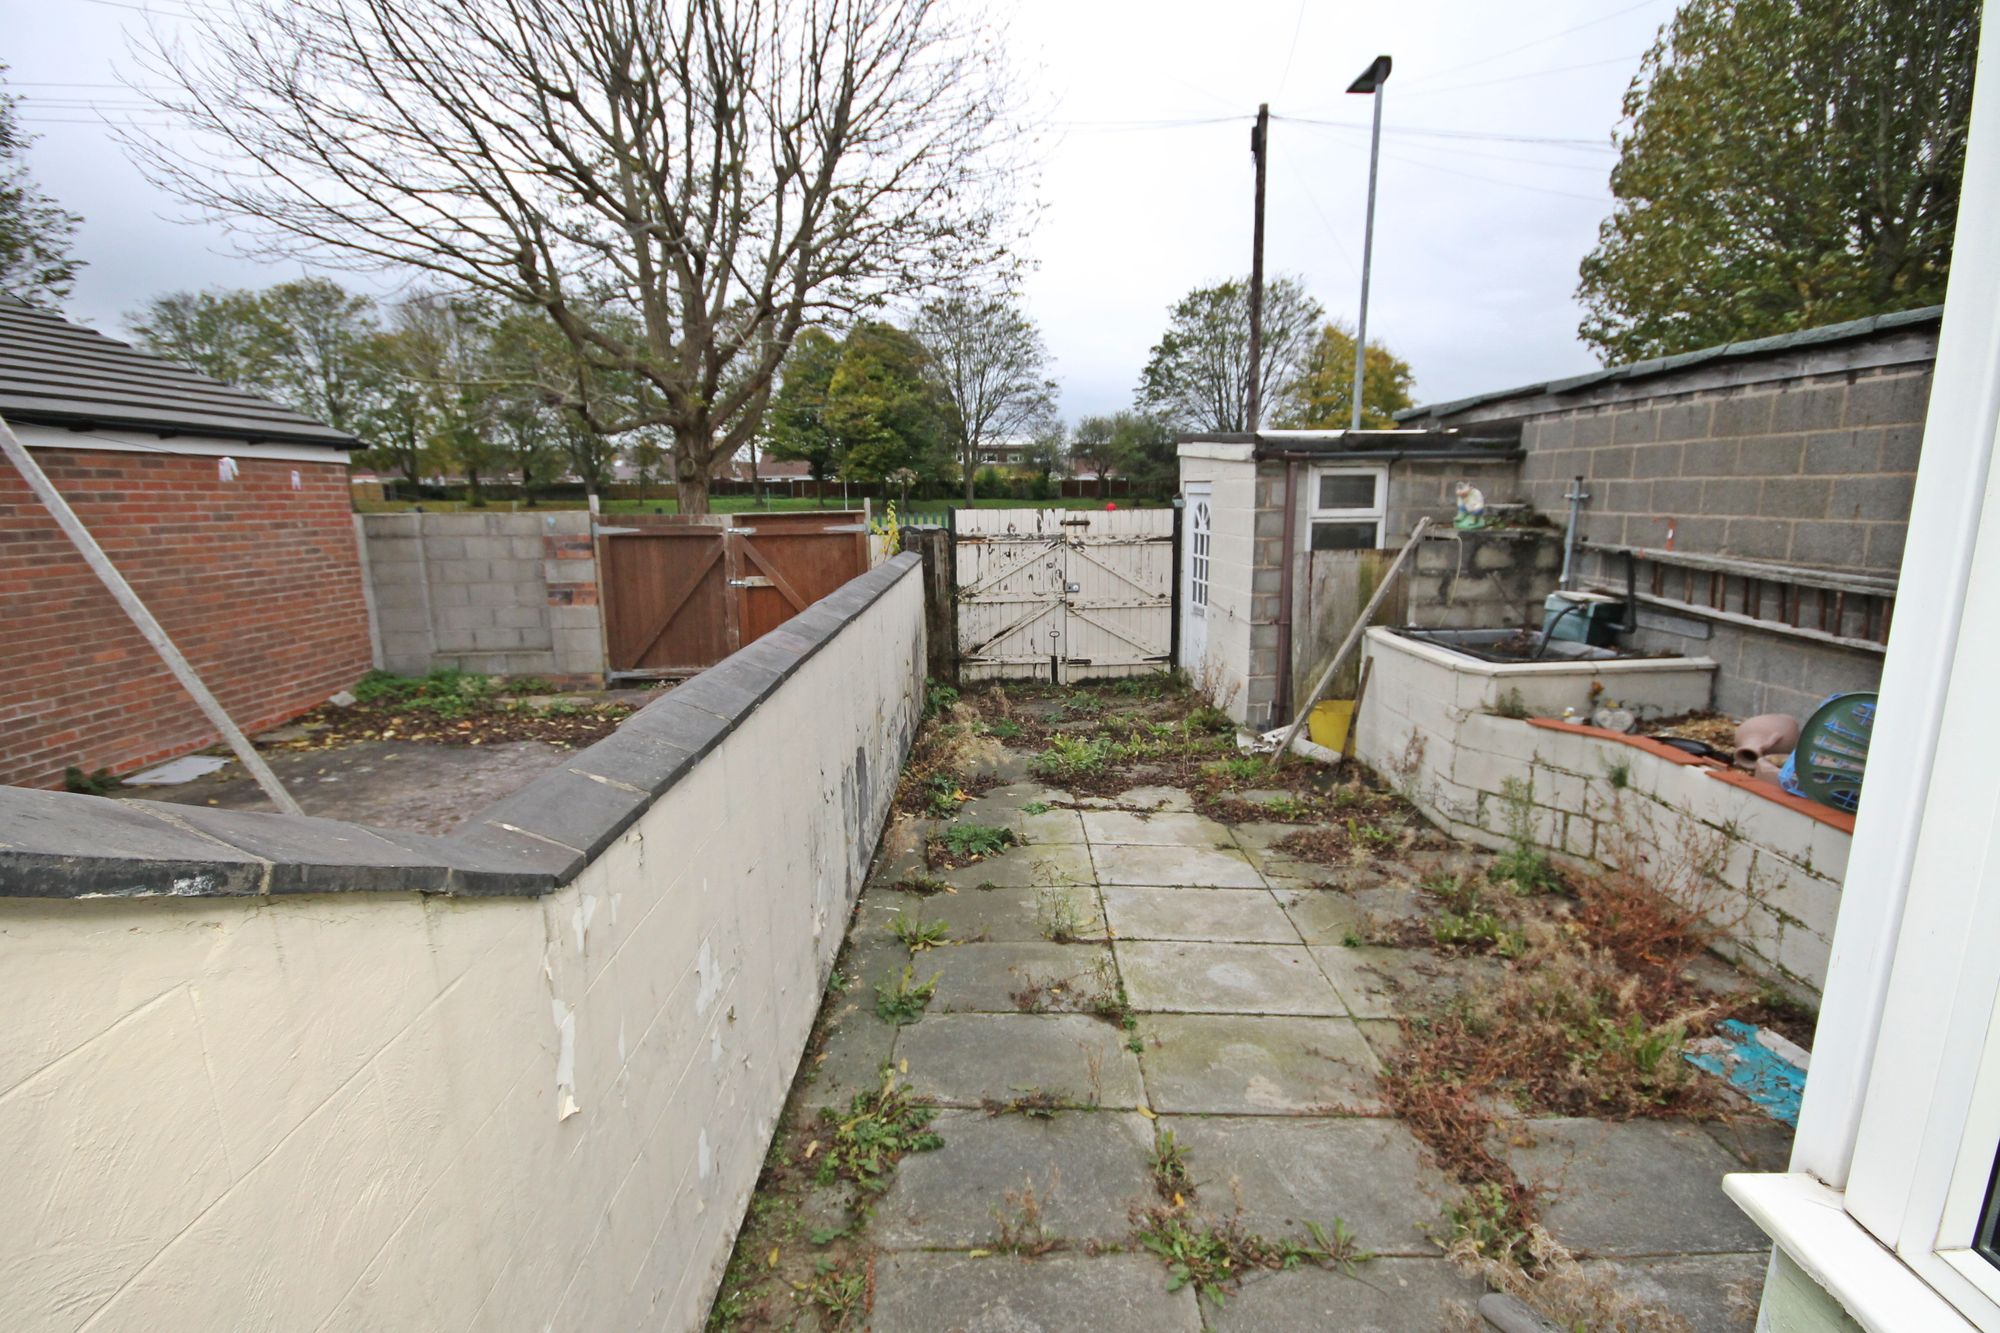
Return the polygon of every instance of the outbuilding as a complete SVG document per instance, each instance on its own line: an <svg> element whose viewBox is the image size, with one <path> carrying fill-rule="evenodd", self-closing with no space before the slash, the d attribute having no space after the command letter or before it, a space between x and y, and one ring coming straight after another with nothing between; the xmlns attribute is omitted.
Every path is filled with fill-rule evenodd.
<svg viewBox="0 0 2000 1333"><path fill-rule="evenodd" d="M349 457L361 440L265 399L156 357L40 308L0 295L0 414L238 724L249 731L280 724L354 683L371 665L370 626L349 488ZM217 735L13 468L0 464L0 784L58 786L69 768L118 774L217 743Z"/></svg>

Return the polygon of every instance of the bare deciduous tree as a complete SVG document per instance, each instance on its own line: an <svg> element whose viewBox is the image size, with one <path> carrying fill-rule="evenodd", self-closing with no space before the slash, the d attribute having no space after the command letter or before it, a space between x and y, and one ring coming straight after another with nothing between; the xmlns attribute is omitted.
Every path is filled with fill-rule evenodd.
<svg viewBox="0 0 2000 1333"><path fill-rule="evenodd" d="M1011 87L991 25L947 0L244 0L198 11L190 44L153 43L148 80L174 89L160 103L194 131L198 149L141 135L131 141L147 171L183 199L234 222L264 246L363 265L413 270L546 313L582 368L548 387L599 432L670 429L683 512L706 512L710 471L754 434L788 343L808 320L849 313L996 261L1011 217ZM606 404L577 391L596 375L631 376L647 390Z"/></svg>
<svg viewBox="0 0 2000 1333"><path fill-rule="evenodd" d="M954 446L961 464L966 502L971 506L980 449L987 442L1030 434L1046 428L1054 412L1055 383L1045 375L1048 352L1035 323L1009 298L958 292L922 305L909 330L925 350L933 373L953 406Z"/></svg>

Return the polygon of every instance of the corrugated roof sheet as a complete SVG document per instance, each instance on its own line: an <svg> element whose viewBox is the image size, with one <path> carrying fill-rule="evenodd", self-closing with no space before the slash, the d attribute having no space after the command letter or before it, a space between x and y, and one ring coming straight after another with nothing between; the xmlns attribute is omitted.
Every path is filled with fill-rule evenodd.
<svg viewBox="0 0 2000 1333"><path fill-rule="evenodd" d="M1719 345L1675 355L1616 366L1578 376L1532 383L1444 402L1414 407L1394 414L1399 422L1424 417L1442 418L1489 403L1539 394L1560 394L1574 392L1604 383L1670 373L1708 362L1778 354L1804 348L1850 340L1912 326L1938 323L1943 309L1941 305L1890 313L1768 337Z"/></svg>
<svg viewBox="0 0 2000 1333"><path fill-rule="evenodd" d="M364 448L363 441L265 398L206 376L0 293L0 414L10 422L43 424L74 429L122 429L163 435L198 435L258 443L316 444L345 449Z"/></svg>

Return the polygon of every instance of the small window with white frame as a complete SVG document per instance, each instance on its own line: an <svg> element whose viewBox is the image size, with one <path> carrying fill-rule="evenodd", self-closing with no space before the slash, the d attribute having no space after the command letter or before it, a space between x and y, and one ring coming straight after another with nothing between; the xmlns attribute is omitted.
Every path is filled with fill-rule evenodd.
<svg viewBox="0 0 2000 1333"><path fill-rule="evenodd" d="M1309 520L1311 550L1379 549L1383 546L1387 483L1387 469L1330 467L1315 470L1312 479Z"/></svg>

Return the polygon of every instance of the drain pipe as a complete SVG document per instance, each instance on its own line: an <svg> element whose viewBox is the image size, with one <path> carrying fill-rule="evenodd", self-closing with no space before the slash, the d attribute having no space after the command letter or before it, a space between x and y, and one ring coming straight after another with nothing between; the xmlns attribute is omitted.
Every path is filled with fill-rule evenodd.
<svg viewBox="0 0 2000 1333"><path fill-rule="evenodd" d="M1565 535L1559 588L1564 591L1572 590L1574 577L1573 564L1581 504L1591 498L1583 488L1584 476L1578 475L1573 478L1572 486L1563 497L1569 504L1569 516Z"/></svg>
<svg viewBox="0 0 2000 1333"><path fill-rule="evenodd" d="M1277 685L1274 695L1271 725L1275 726L1281 718L1288 716L1291 704L1294 584L1296 525L1295 491L1300 464L1296 459L1287 459L1283 498L1284 504L1280 601L1278 620L1278 644Z"/></svg>

